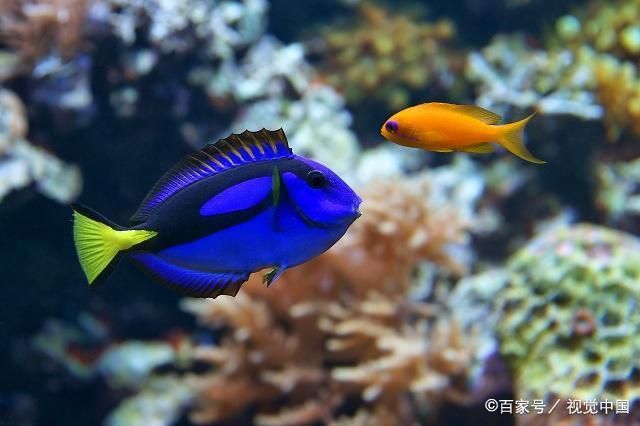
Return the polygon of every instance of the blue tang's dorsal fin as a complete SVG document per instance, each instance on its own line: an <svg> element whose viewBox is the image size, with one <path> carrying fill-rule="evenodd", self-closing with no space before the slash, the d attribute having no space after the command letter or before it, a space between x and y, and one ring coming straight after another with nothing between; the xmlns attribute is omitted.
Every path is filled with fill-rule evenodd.
<svg viewBox="0 0 640 426"><path fill-rule="evenodd" d="M281 158L287 158L293 155L284 132L281 128L274 131L263 129L256 132L246 131L239 134L233 134L212 144L207 145L201 150L193 154L188 155L160 178L146 197L137 211L131 218L131 222L137 223L144 222L154 210L175 193L198 181L235 167L256 162Z"/></svg>

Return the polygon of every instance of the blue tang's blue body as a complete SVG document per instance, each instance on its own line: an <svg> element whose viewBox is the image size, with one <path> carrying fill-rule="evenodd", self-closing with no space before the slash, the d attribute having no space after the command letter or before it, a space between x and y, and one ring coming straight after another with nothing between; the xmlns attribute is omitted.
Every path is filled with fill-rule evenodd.
<svg viewBox="0 0 640 426"><path fill-rule="evenodd" d="M313 161L293 154L289 148L284 131L263 131L246 132L223 139L186 158L163 176L148 195L132 219L132 226L124 231L145 232L145 240L119 252L113 261L124 255L161 283L194 297L215 297L221 294L235 295L252 272L272 268L264 277L268 285L285 269L302 263L324 252L340 239L359 214L360 199L351 188L329 169ZM90 210L76 206L75 211L104 223L109 223ZM113 265L108 265L95 281L103 280ZM82 262L81 246L78 250Z"/></svg>

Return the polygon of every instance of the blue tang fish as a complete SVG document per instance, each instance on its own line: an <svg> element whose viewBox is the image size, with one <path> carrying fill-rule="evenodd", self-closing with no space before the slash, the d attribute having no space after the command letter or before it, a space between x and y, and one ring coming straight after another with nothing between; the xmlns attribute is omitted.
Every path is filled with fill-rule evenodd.
<svg viewBox="0 0 640 426"><path fill-rule="evenodd" d="M119 261L125 257L157 281L191 297L216 297L223 294L234 296L252 272L269 268L263 279L269 285L287 268L300 264L324 252L343 236L348 228L359 216L360 198L343 180L326 167L311 160L293 154L282 129L271 131L264 129L257 132L246 131L220 140L185 158L159 179L130 220L129 229L116 225L88 208L74 204L74 239L80 263L91 286L103 282Z"/></svg>

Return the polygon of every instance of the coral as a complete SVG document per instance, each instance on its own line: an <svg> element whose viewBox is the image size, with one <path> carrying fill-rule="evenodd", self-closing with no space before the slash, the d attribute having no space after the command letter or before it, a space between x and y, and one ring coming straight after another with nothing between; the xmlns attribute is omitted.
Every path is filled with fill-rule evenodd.
<svg viewBox="0 0 640 426"><path fill-rule="evenodd" d="M83 55L78 55L64 63L60 58L50 57L42 61L35 66L31 74L35 81L31 97L32 102L47 106L50 111L72 111L78 113L90 113L93 106L93 95L90 88L90 79L91 61L90 57Z"/></svg>
<svg viewBox="0 0 640 426"><path fill-rule="evenodd" d="M8 45L19 53L23 62L28 65L32 65L48 55L59 56L65 59L69 59L74 56L79 49L84 37L84 30L88 9L88 0L36 0L25 2L18 0L4 0L0 9L0 43Z"/></svg>
<svg viewBox="0 0 640 426"><path fill-rule="evenodd" d="M350 129L351 115L345 108L343 98L331 87L316 82L313 70L305 60L302 46L298 44L283 45L271 36L264 36L251 47L241 61L225 63L218 71L203 66L192 73L192 82L206 86L207 94L218 104L226 97L243 105L236 119L221 137L232 132L238 133L246 129L275 128L284 127L292 147L298 154L308 156L329 166L340 174L351 174L360 151L355 135Z"/></svg>
<svg viewBox="0 0 640 426"><path fill-rule="evenodd" d="M637 137L640 136L640 78L637 73L636 65L629 62L621 62L610 55L603 55L595 67L595 75L597 83L597 94L605 109L605 124L607 128L607 133L609 141L616 141L626 128Z"/></svg>
<svg viewBox="0 0 640 426"><path fill-rule="evenodd" d="M104 8L95 10L92 16L117 28L122 40L129 45L122 72L123 80L130 80L111 92L111 102L119 115L129 117L136 114L140 96L133 80L142 77L171 53L189 51L206 42L208 47L204 52L198 51L197 60L188 68L186 79L193 90L205 91L215 109L237 113L235 121L219 137L247 129L284 128L293 147L297 152L327 164L340 173L351 171L359 151L355 136L350 129L351 115L346 111L343 98L328 86L318 83L315 73L305 59L303 45L295 43L284 45L271 36L264 34L267 3L262 0L229 1L211 2L202 0L178 1L124 2L109 0ZM191 142L196 145L206 141L198 132L197 122L187 125ZM139 34L146 34L152 46L141 49L135 46L146 39Z"/></svg>
<svg viewBox="0 0 640 426"><path fill-rule="evenodd" d="M354 133L350 130L351 114L345 110L344 99L331 87L315 82L313 70L304 59L302 46L298 44L283 45L271 36L264 36L251 47L243 59L238 62L228 61L217 71L206 66L193 71L191 79L194 84L206 86L207 94L217 103L228 97L243 105L236 119L221 137L233 132L237 133L249 129L257 130L264 127L273 129L283 127L287 133L288 139L296 153L307 156L326 164L339 173L350 173L354 167L359 150Z"/></svg>
<svg viewBox="0 0 640 426"><path fill-rule="evenodd" d="M205 67L192 72L193 80L199 80L205 83L208 95L215 99L227 97L231 97L237 102L241 103L267 97L271 98L282 96L289 87L297 93L303 93L309 86L314 73L304 58L304 50L301 44L295 43L285 46L270 35L265 35L252 46L242 60L237 62L227 61L217 70Z"/></svg>
<svg viewBox="0 0 640 426"><path fill-rule="evenodd" d="M471 232L482 232L477 203L483 190L482 178L471 162L460 157L450 166L444 166L410 177L393 176L382 179L374 179L359 191L364 200L361 208L363 217L357 221L329 254L335 257L335 266L352 281L374 286L388 285L395 289L405 288L411 283L411 272L417 263L427 261L437 264L440 268L455 273L462 273L468 268L471 255L468 251Z"/></svg>
<svg viewBox="0 0 640 426"><path fill-rule="evenodd" d="M598 182L597 196L596 201L600 209L604 212L609 223L619 225L634 218L638 219L640 216L640 158L629 162L609 163L601 163L596 166L596 174Z"/></svg>
<svg viewBox="0 0 640 426"><path fill-rule="evenodd" d="M424 88L437 82L442 84L451 80L449 61L444 51L455 36L455 29L452 22L444 20L433 23L416 23L403 14L398 14L369 3L363 3L358 6L359 16L358 22L345 29L328 28L322 36L324 43L320 72L326 76L327 82L342 91L349 102L355 104L367 99L374 98L383 101L391 110L407 106L410 101L411 92Z"/></svg>
<svg viewBox="0 0 640 426"><path fill-rule="evenodd" d="M128 45L134 45L142 39L147 39L164 53L189 51L201 42L206 42L203 50L207 57L225 60L231 60L237 50L250 45L262 35L266 24L265 19L267 4L266 0L225 0L221 1L193 0L184 1L178 0L152 0L146 1L106 0L91 10L91 18L97 21L109 23L115 35Z"/></svg>
<svg viewBox="0 0 640 426"><path fill-rule="evenodd" d="M111 104L120 117L132 117L138 114L139 107L147 100L138 92L148 84L156 84L152 71L159 68L175 67L177 57L185 67L179 67L173 84L158 88L158 92L172 92L180 101L176 102L174 115L183 117L191 106L190 99L201 97L202 90L206 90L215 108L221 110L236 106L231 100L246 100L246 90L256 90L251 81L242 82L240 65L250 50L259 56L263 53L253 48L262 40L266 27L266 15L268 4L266 0L152 0L148 1L100 0L93 5L90 11L90 18L96 25L97 40L103 40L105 33L115 37L118 42L118 53L117 62L111 65L109 77ZM208 127L209 123L186 123L189 143L196 145L202 142L203 137L195 132L199 126ZM260 65L259 75L282 71L272 62ZM268 48L267 43L262 43L260 49ZM258 65L253 63L252 70Z"/></svg>
<svg viewBox="0 0 640 426"><path fill-rule="evenodd" d="M640 298L637 282L640 277L640 241L631 235L592 225L583 224L551 230L539 235L513 256L507 265L508 285L497 296L495 309L499 312L498 331L500 339L500 350L514 372L517 395L529 400L558 398L586 400L628 400L633 404L640 396L640 349L635 331L640 324L640 313L637 308Z"/></svg>
<svg viewBox="0 0 640 426"><path fill-rule="evenodd" d="M144 390L135 396L126 400L115 409L104 422L105 426L136 426L144 424L150 426L171 426L180 418L181 414L193 398L191 390L178 375L166 375L151 378L144 386Z"/></svg>
<svg viewBox="0 0 640 426"><path fill-rule="evenodd" d="M0 88L0 154L4 154L8 148L10 141L14 139L21 139L26 137L28 130L28 125L26 115L26 109L21 100L12 92L8 90Z"/></svg>
<svg viewBox="0 0 640 426"><path fill-rule="evenodd" d="M481 360L497 351L498 345L497 341L496 330L499 319L499 313L493 309L494 301L507 285L509 276L507 272L500 268L492 268L482 272L459 280L447 301L447 305L451 311L455 319L465 331L478 335L480 344L476 357Z"/></svg>
<svg viewBox="0 0 640 426"><path fill-rule="evenodd" d="M19 72L20 64L20 58L18 54L7 50L0 50L0 83L14 76Z"/></svg>
<svg viewBox="0 0 640 426"><path fill-rule="evenodd" d="M572 15L567 15L556 21L556 30L548 45L568 47L574 52L592 51L591 66L593 70L596 94L605 112L604 118L609 141L617 141L624 130L628 128L635 137L640 135L640 83L636 69L640 64L640 1L623 1L601 2L593 1Z"/></svg>
<svg viewBox="0 0 640 426"><path fill-rule="evenodd" d="M427 398L434 405L452 389L465 390L464 377L475 345L439 307L410 301L409 294L413 272L421 262L433 261L446 268L460 268L443 247L461 242L465 227L456 220L455 208L429 204L427 177L415 183L396 180L372 183L364 192L363 217L353 225L346 237L327 253L308 263L287 271L276 284L267 289L255 275L235 299L185 300L182 307L196 315L202 326L228 330L219 346L199 346L195 348L195 360L212 366L205 374L193 374L188 379L195 389L196 401L191 417L195 423L209 423L235 419L255 408L254 424L301 424L342 419L348 401L362 401L370 413L384 412L396 422L407 423L419 415L434 416L433 407L411 401ZM356 419L368 415L360 411Z"/></svg>
<svg viewBox="0 0 640 426"><path fill-rule="evenodd" d="M170 364L181 366L190 352L190 346L186 340L148 341L138 341L134 340L115 343L106 325L91 314L83 313L78 316L77 324L66 323L55 319L47 320L39 333L32 338L32 345L37 351L56 363L73 377L86 380L98 376L104 379L112 389L136 389L142 387L155 368L162 365Z"/></svg>
<svg viewBox="0 0 640 426"><path fill-rule="evenodd" d="M156 342L128 341L108 346L101 355L94 367L96 373L105 378L112 388L131 387L138 387L155 367L176 362L177 352L168 342Z"/></svg>
<svg viewBox="0 0 640 426"><path fill-rule="evenodd" d="M10 91L0 88L0 200L13 190L22 188L34 183L41 193L59 202L70 202L79 194L82 182L80 172L77 167L66 164L47 152L28 143L25 139L27 131L27 124L24 106L18 97Z"/></svg>
<svg viewBox="0 0 640 426"><path fill-rule="evenodd" d="M297 154L307 156L327 165L340 174L350 174L353 170L359 151L358 143L354 134L349 128L352 116L344 109L344 102L341 96L330 87L322 85L309 85L299 100L291 100L281 97L277 97L252 103L243 109L227 133L232 132L237 133L246 129L256 130L263 127L273 129L281 127L285 130L291 146Z"/></svg>
<svg viewBox="0 0 640 426"><path fill-rule="evenodd" d="M333 282L335 288L324 289L327 283L299 278L314 271L297 270L295 282L291 276L284 276L279 286L265 291L259 281L254 279L235 300L185 302L185 307L197 314L201 322L210 326L229 326L233 331L218 347L201 347L196 349L196 359L216 367L210 372L190 378L197 396L192 418L195 423L207 423L231 420L252 406L257 409L255 424L307 424L322 420L329 420L339 413L348 399L361 399L376 409L385 409L393 412L396 420L410 420L415 414L407 397L412 394L417 398L430 394L435 400L444 397L446 389L454 385L456 377L463 377L471 348L453 323L441 322L433 329L428 329L424 319L410 319L410 308L402 302L402 293L376 294L373 290L361 299L350 291L348 283Z"/></svg>
<svg viewBox="0 0 640 426"><path fill-rule="evenodd" d="M77 324L69 324L57 319L48 319L43 325L40 331L31 339L31 343L35 350L57 364L73 377L81 379L87 379L93 376L93 367L96 360L102 352L102 348L107 338L107 331L105 326L93 316L82 312L78 317ZM82 353L75 353L74 349L78 347L83 348Z"/></svg>
<svg viewBox="0 0 640 426"><path fill-rule="evenodd" d="M612 54L623 60L631 60L636 61L640 60L640 27L638 23L640 19L640 3L636 0L616 0L609 2L592 1L583 6L572 15L565 15L556 22L555 38L551 42L565 46L570 46L574 49L583 46L589 46L599 52Z"/></svg>
<svg viewBox="0 0 640 426"><path fill-rule="evenodd" d="M415 155L414 150L409 150L396 144L381 144L381 145L361 151L356 166L351 168L349 174L353 176L348 178L357 183L364 184L375 178L382 179L391 176L400 176L407 172L418 170L423 162L426 156Z"/></svg>
<svg viewBox="0 0 640 426"><path fill-rule="evenodd" d="M593 69L594 53L588 49L583 49L573 52L569 50L534 50L529 47L521 36L496 36L489 45L480 52L473 52L469 55L466 72L468 79L475 84L478 95L476 103L485 108L504 114L509 106L524 109L532 108L546 114L567 114L590 120L602 118L603 110L593 92L595 87Z"/></svg>

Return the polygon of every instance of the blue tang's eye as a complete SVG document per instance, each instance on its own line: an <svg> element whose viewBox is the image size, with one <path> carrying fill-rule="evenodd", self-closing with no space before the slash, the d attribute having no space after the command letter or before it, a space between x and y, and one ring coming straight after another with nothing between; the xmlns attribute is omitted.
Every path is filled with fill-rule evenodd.
<svg viewBox="0 0 640 426"><path fill-rule="evenodd" d="M386 130L392 133L394 133L398 131L398 123L395 121L387 121L385 125Z"/></svg>
<svg viewBox="0 0 640 426"><path fill-rule="evenodd" d="M327 179L325 175L321 172L317 170L311 170L307 175L306 179L307 183L311 188L318 189L325 187L327 183Z"/></svg>

